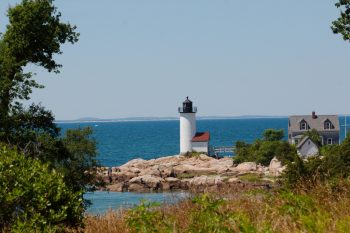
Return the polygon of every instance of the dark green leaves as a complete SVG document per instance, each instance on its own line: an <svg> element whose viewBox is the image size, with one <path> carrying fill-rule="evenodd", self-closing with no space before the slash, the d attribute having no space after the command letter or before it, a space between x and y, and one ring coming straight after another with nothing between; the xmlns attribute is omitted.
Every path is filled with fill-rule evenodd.
<svg viewBox="0 0 350 233"><path fill-rule="evenodd" d="M61 14L53 4L53 0L22 0L22 2L8 9L9 24L0 39L0 121L9 114L13 102L17 100L28 100L33 88L41 88L43 87L32 79L33 73L24 73L23 70L28 64L33 64L42 67L48 71L58 73L61 66L54 59L54 55L62 53L61 49L61 45L68 42L73 43L78 42L79 33L75 32L76 27L68 23L61 22Z"/></svg>
<svg viewBox="0 0 350 233"><path fill-rule="evenodd" d="M277 130L269 129L264 132L262 140L257 140L251 144L239 141L236 142L235 150L234 163L250 162L254 162L259 163L263 165L268 166L271 160L275 157L284 164L288 161L293 159L296 152L295 148L285 141L280 140L283 138L284 134L283 130Z"/></svg>
<svg viewBox="0 0 350 233"><path fill-rule="evenodd" d="M343 37L343 39L350 42L350 0L339 0L339 2L335 4L338 9L339 7L341 11L340 13L340 17L336 20L332 22L332 24L331 28L335 34L341 34Z"/></svg>
<svg viewBox="0 0 350 233"><path fill-rule="evenodd" d="M54 170L51 170L47 164L42 163L38 160L30 159L0 144L0 231L27 232L48 232L54 227L58 227L62 224L70 224L81 221L82 216L84 210L81 197L82 193L73 191L64 183L63 175Z"/></svg>
<svg viewBox="0 0 350 233"><path fill-rule="evenodd" d="M77 42L79 34L75 32L76 27L72 26L68 23L63 23L60 21L61 13L57 12L57 8L53 5L52 0L26 0L7 11L10 23L3 37L4 42L8 48L8 56L12 56L19 65L24 66L28 63L33 63L43 67L49 71L53 71L58 72L60 65L53 60L53 55L62 53L60 49L61 45L67 42L73 43Z"/></svg>

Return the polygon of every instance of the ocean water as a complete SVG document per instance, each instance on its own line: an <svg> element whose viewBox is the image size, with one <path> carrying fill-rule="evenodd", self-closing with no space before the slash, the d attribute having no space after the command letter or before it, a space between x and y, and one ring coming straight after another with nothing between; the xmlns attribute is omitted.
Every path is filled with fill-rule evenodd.
<svg viewBox="0 0 350 233"><path fill-rule="evenodd" d="M105 122L73 123L63 123L59 124L63 131L68 129L89 126L93 128L94 132L93 136L96 140L98 144L98 159L103 166L118 166L132 159L138 158L149 159L170 155L175 155L179 153L179 120L169 120L167 121L137 121ZM257 139L262 137L262 133L267 129L284 129L286 139L288 126L288 118L258 118L256 119L226 119L204 120L197 120L197 131L210 131L211 135L211 146L232 146L239 140L250 143ZM106 212L109 208L129 207L138 203L142 199L160 202L175 200L184 194L172 193L129 193L95 192L95 193L86 193L85 198L92 200L93 204L88 210L88 213L99 214ZM344 139L344 128L342 127L341 134L341 138ZM344 118L340 118L340 124L344 125Z"/></svg>
<svg viewBox="0 0 350 233"><path fill-rule="evenodd" d="M166 121L151 121L109 122L69 123L59 124L63 131L67 129L88 126L92 127L94 131L94 137L98 143L98 148L99 154L98 159L103 166L118 166L125 163L130 160L136 158L151 159L169 155L175 155L179 153L179 121L175 120L170 120ZM197 120L197 132L210 131L211 135L211 146L233 146L237 140L241 140L252 143L255 139L260 138L265 129L271 128L276 129L283 129L287 132L288 118L264 118L260 119L239 119Z"/></svg>
<svg viewBox="0 0 350 233"><path fill-rule="evenodd" d="M126 192L122 193L114 192L107 192L98 191L94 192L85 193L84 197L92 201L93 205L87 209L87 213L95 215L101 215L105 213L109 210L116 210L120 208L131 208L141 203L141 201L152 202L157 202L161 204L165 203L167 204L171 204L188 197L190 197L190 194L185 192L174 192L152 193L144 193Z"/></svg>

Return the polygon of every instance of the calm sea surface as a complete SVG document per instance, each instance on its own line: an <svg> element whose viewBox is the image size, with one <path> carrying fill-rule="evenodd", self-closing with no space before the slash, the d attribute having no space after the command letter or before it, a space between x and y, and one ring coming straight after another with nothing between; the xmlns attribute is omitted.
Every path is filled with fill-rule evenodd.
<svg viewBox="0 0 350 233"><path fill-rule="evenodd" d="M179 153L179 121L171 120L167 121L144 121L116 122L66 123L58 125L63 129L91 126L94 131L94 138L98 141L99 160L103 166L117 166L123 164L132 159L137 158L150 159L170 155L174 155ZM210 131L211 135L211 146L233 146L237 140L242 140L247 142L251 142L260 137L265 129L270 128L287 130L288 118L276 118L272 119L242 119L208 120L197 120L197 131Z"/></svg>
<svg viewBox="0 0 350 233"><path fill-rule="evenodd" d="M64 131L68 129L89 126L93 128L94 132L93 136L98 143L98 159L103 166L118 166L125 163L130 160L136 158L150 159L170 155L174 155L179 153L179 121L173 120L167 121L139 121L107 122L71 123L59 123L59 125ZM255 139L260 138L264 130L271 128L276 129L283 129L287 135L288 118L259 118L257 119L237 119L203 120L197 120L197 131L210 131L211 135L211 146L233 146L237 140L241 140L247 142L253 142ZM175 196L178 194L144 194L96 192L86 194L87 198L92 200L94 204L88 211L95 214L104 212L109 208L117 208L138 203L142 199L163 202L170 199L170 195ZM344 131L342 127L341 134L341 138L344 138ZM340 124L344 124L344 118L340 118Z"/></svg>

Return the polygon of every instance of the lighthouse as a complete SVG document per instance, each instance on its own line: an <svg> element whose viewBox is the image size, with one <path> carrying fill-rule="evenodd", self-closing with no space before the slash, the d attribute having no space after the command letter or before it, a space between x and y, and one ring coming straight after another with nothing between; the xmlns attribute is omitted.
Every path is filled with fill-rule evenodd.
<svg viewBox="0 0 350 233"><path fill-rule="evenodd" d="M196 116L197 108L193 106L192 100L191 102L188 97L187 97L185 101L183 102L183 106L178 108L178 110L180 114L180 154L184 154L188 152L192 152L192 140L193 138L196 134Z"/></svg>

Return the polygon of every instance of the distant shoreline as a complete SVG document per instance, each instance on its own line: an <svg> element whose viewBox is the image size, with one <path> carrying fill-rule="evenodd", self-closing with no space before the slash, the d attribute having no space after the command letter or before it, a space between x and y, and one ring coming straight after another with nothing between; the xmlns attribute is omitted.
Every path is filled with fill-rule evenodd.
<svg viewBox="0 0 350 233"><path fill-rule="evenodd" d="M177 121L180 119L177 117L162 117L158 118L146 117L139 117L141 118L136 118L104 119L87 119L81 118L83 119L69 120L58 120L54 122L62 124L67 123L103 123L124 122L135 122L156 121ZM288 118L288 116L257 116L251 115L253 116L242 116L226 117L204 116L200 117L202 116L197 117L197 120L221 120L238 119L236 120L243 119L275 119Z"/></svg>

